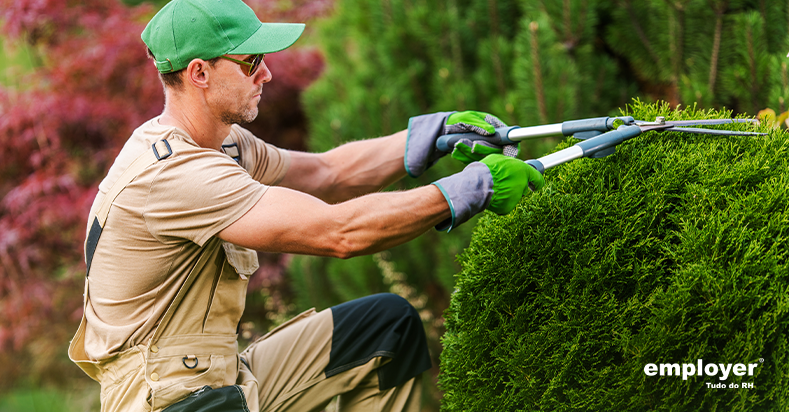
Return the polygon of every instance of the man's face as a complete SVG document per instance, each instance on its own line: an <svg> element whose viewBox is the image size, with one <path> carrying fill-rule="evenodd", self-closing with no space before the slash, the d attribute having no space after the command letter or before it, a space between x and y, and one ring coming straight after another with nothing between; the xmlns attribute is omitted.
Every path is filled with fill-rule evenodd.
<svg viewBox="0 0 789 412"><path fill-rule="evenodd" d="M212 90L208 97L208 102L224 124L249 124L258 116L258 104L260 100L263 84L271 80L271 74L263 61L260 66L252 76L246 76L247 67L228 61L220 59L215 66L216 72L212 84ZM241 60L248 58L248 54L239 56L229 56Z"/></svg>

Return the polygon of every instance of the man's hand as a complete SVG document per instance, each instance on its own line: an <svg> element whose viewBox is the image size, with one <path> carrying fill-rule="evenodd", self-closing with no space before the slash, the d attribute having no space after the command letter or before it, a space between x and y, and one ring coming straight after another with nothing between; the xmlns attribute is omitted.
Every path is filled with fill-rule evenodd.
<svg viewBox="0 0 789 412"><path fill-rule="evenodd" d="M436 146L436 142L442 135L464 133L474 133L484 136L494 135L496 127L502 127L507 126L494 116L483 112L469 111L462 112L443 112L413 117L409 121L405 158L405 168L410 177L416 177L420 175L442 157L449 153L439 150ZM502 147L482 140L472 142L467 139L462 139L454 148L452 157L462 161L467 164L481 159L490 154L502 153Z"/></svg>
<svg viewBox="0 0 789 412"><path fill-rule="evenodd" d="M432 183L439 188L450 206L452 216L435 227L440 230L451 230L485 209L501 215L511 212L531 185L536 190L540 190L545 184L543 176L535 169L521 160L498 154L491 154L479 162L471 163L461 172Z"/></svg>
<svg viewBox="0 0 789 412"><path fill-rule="evenodd" d="M468 111L454 113L448 117L443 135L454 134L459 134L472 132L484 136L490 136L494 134L496 128L508 126L495 116L487 113L474 111ZM455 144L454 149L451 155L454 159L461 161L466 164L481 160L491 154L503 154L503 147L483 140L472 141L467 139L461 139ZM518 153L518 146L514 144L514 153L507 153L512 157L516 157Z"/></svg>
<svg viewBox="0 0 789 412"><path fill-rule="evenodd" d="M520 160L506 156L495 154L482 159L480 162L488 166L493 180L493 195L486 209L498 214L503 215L510 213L532 185L535 191L542 189L545 183L543 175L533 167Z"/></svg>

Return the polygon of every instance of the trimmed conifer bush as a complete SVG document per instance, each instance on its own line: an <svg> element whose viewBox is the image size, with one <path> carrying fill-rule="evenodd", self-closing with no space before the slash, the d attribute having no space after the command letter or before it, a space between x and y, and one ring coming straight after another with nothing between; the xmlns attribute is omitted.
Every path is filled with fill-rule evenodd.
<svg viewBox="0 0 789 412"><path fill-rule="evenodd" d="M687 411L732 410L772 411L789 409L789 183L789 134L772 130L768 136L731 137L674 133L646 133L620 145L615 155L600 159L581 159L546 171L546 188L525 197L514 212L504 217L488 213L478 221L470 245L459 257L463 269L456 277L456 290L445 315L448 330L443 339L440 385L444 392L443 411L551 411L574 410L615 411L671 410ZM678 376L666 365L663 375L647 376L647 364L697 364L755 364L752 375L722 377L722 373ZM662 104L649 105L636 101L624 111L638 119L651 120L662 114L667 120L729 117L732 113L691 109L673 110ZM736 125L726 129L754 129L749 125ZM569 138L558 149L576 143ZM709 387L723 382L725 388Z"/></svg>

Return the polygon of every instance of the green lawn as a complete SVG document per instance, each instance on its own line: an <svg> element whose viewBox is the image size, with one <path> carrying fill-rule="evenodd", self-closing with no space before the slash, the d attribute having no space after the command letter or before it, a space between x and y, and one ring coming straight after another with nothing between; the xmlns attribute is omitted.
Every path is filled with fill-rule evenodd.
<svg viewBox="0 0 789 412"><path fill-rule="evenodd" d="M92 387L92 388L80 390L34 389L21 389L0 395L0 412L90 412L99 410L98 387Z"/></svg>

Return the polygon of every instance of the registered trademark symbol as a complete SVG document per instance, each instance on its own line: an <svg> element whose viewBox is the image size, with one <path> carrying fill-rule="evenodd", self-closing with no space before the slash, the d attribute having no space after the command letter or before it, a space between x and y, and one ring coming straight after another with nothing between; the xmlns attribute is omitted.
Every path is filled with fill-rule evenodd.
<svg viewBox="0 0 789 412"><path fill-rule="evenodd" d="M764 363L764 359L763 358L759 358L759 362L762 363Z"/></svg>

